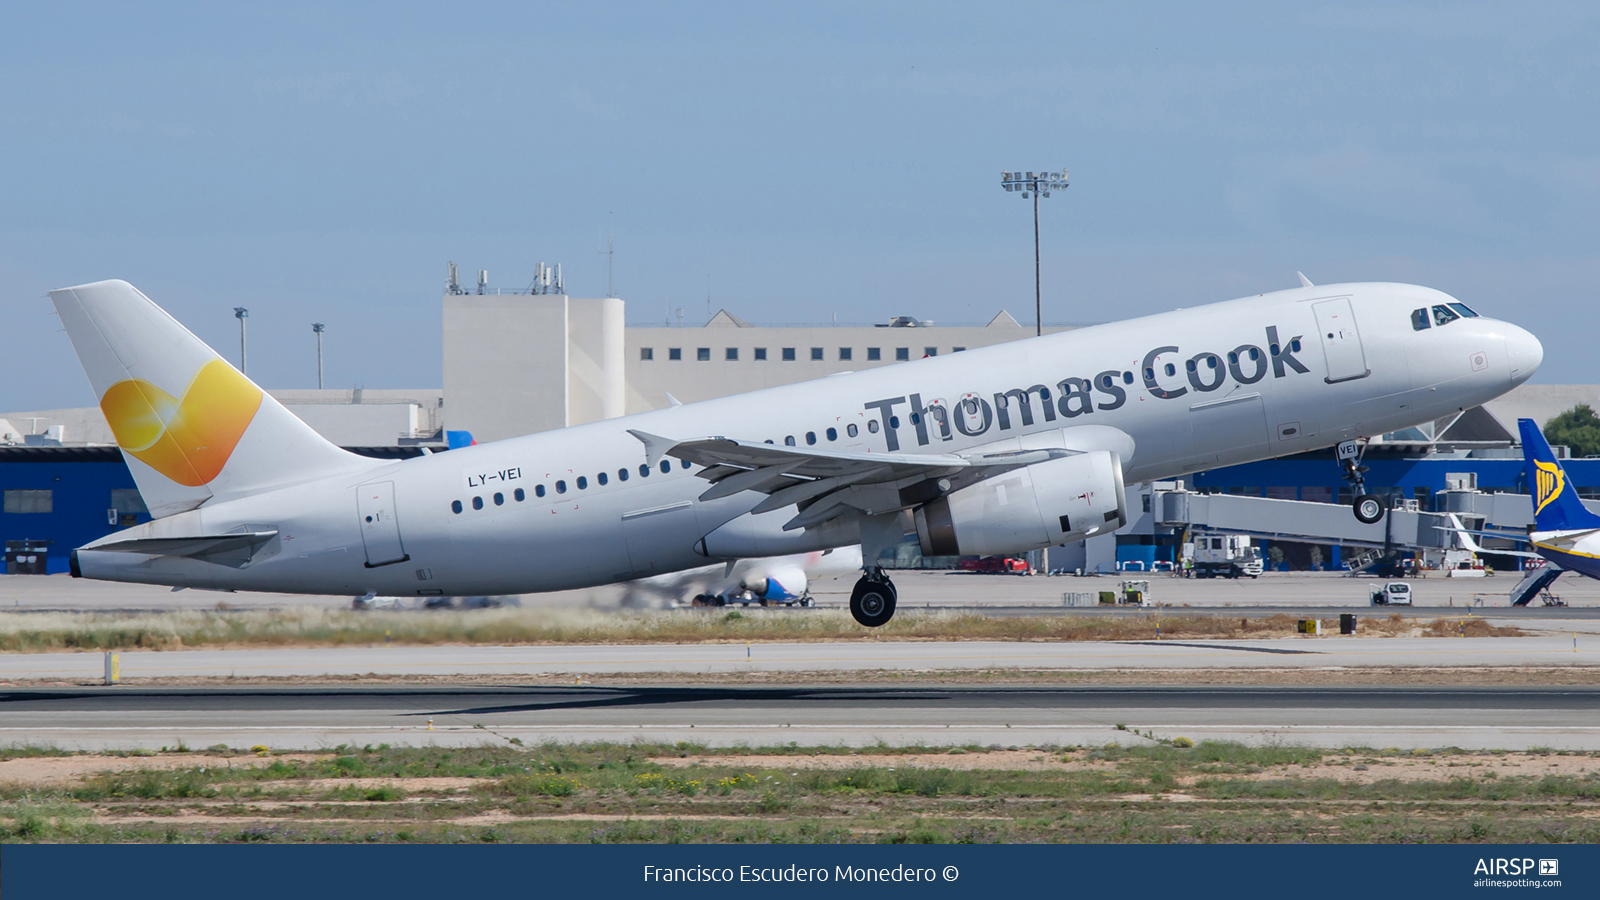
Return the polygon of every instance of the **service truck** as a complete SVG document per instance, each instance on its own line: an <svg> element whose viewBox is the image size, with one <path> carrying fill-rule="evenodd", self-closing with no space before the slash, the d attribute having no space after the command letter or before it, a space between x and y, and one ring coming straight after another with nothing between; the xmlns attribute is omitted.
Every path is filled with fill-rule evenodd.
<svg viewBox="0 0 1600 900"><path fill-rule="evenodd" d="M1399 605L1412 606L1412 601L1411 585L1402 581L1392 581L1384 584L1377 584L1369 585L1369 598L1371 605Z"/></svg>
<svg viewBox="0 0 1600 900"><path fill-rule="evenodd" d="M1237 578L1244 576L1255 578L1261 575L1264 569L1260 548L1252 545L1251 537L1240 535L1207 535L1194 538L1193 576L1199 578L1210 578L1214 577Z"/></svg>

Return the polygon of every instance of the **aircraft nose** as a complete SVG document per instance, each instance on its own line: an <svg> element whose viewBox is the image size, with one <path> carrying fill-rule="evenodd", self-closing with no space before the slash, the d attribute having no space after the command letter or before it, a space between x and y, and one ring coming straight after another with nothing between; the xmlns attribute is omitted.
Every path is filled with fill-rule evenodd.
<svg viewBox="0 0 1600 900"><path fill-rule="evenodd" d="M1543 354L1542 344L1533 334L1517 326L1508 326L1505 338L1512 387L1528 381L1542 364Z"/></svg>

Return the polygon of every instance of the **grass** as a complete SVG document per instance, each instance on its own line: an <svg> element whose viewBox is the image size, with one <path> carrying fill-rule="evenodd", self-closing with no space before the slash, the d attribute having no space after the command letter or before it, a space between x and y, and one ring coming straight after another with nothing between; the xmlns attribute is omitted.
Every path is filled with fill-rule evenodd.
<svg viewBox="0 0 1600 900"><path fill-rule="evenodd" d="M1600 841L1600 769L1569 765L1565 774L1498 774L1494 767L1541 767L1570 754L1547 751L1485 755L1456 750L1324 749L1202 742L1191 748L1165 743L1093 748L1033 748L1010 767L977 765L993 747L795 747L715 749L691 744L607 744L456 748L341 747L333 752L259 758L247 751L207 751L206 764L105 773L60 786L0 785L0 841L205 842L828 842L1442 842L1551 843ZM1462 768L1459 777L1418 777L1420 765ZM1349 779L1357 765L1380 770L1382 778ZM738 758L753 753L779 761L754 768ZM218 765L217 755L236 758L239 765Z"/></svg>
<svg viewBox="0 0 1600 900"><path fill-rule="evenodd" d="M1295 620L1283 615L1253 619L1152 611L1147 614L1016 617L995 617L959 612L905 611L881 628L864 629L843 610L815 610L768 615L719 614L705 611L621 613L513 608L429 613L335 610L304 607L270 611L177 611L153 613L53 613L0 615L0 652L42 652L66 650L173 650L188 647L243 647L476 644L490 645L753 641L915 640L1000 640L1027 641L1146 640L1162 639L1289 637L1295 633ZM1422 634L1445 637L1461 633L1460 619L1419 622L1394 615L1386 619L1364 617L1361 635ZM1467 624L1468 636L1521 634L1516 628L1496 628L1476 618Z"/></svg>

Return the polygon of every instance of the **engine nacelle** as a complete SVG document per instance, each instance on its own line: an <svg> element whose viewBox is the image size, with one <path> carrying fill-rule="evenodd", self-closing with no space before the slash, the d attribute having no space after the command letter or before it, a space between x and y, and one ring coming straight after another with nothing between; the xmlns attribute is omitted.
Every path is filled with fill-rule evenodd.
<svg viewBox="0 0 1600 900"><path fill-rule="evenodd" d="M789 600L801 597L805 594L808 584L807 574L800 565L787 565L768 568L758 573L756 578L747 578L741 582L741 588L749 591L756 597L767 600Z"/></svg>
<svg viewBox="0 0 1600 900"><path fill-rule="evenodd" d="M922 505L914 515L921 551L926 556L985 555L1025 552L1114 531L1127 521L1125 491L1120 456L1109 451L1096 451L1031 465L980 482Z"/></svg>

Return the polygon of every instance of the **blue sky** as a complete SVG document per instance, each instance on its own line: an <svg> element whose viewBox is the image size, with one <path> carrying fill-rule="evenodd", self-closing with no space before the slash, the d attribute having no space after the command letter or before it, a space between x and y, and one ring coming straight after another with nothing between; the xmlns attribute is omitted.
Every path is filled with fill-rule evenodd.
<svg viewBox="0 0 1600 900"><path fill-rule="evenodd" d="M314 320L327 323L328 386L438 387L439 299L448 259L502 287L525 287L537 262L561 262L573 295L605 292L604 232L615 233L615 283L632 323L658 323L680 306L688 323L703 323L707 298L755 322L879 321L901 313L948 322L981 322L1002 306L1026 321L1032 308L1031 221L1026 202L999 189L1002 169L1070 168L1073 187L1044 201L1044 300L1048 322L1104 321L1291 286L1298 268L1316 281L1401 280L1431 285L1534 330L1547 346L1543 383L1600 383L1592 351L1600 189L1600 7L1582 4L840 4L306 5L278 2L258 5L42 4L0 12L0 410L92 404L93 399L44 291L111 276L130 280L231 359L238 353L234 305L251 307L251 375L269 388L315 386Z"/></svg>

